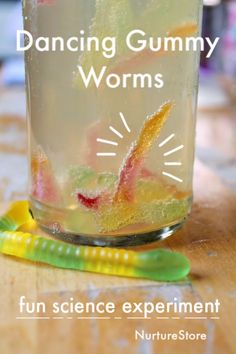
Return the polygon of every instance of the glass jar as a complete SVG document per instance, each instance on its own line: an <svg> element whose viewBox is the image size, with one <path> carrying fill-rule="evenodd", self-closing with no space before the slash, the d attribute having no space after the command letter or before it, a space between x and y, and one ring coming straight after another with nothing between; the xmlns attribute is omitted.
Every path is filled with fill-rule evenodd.
<svg viewBox="0 0 236 354"><path fill-rule="evenodd" d="M188 37L198 37L200 29L202 2L198 0L72 0L68 2L61 0L25 0L23 3L27 93L30 151L30 202L33 215L42 228L65 240L83 244L108 245L132 245L150 242L170 235L183 224L191 208L197 87L198 83L199 51L180 49ZM168 41L168 37L179 41Z"/></svg>

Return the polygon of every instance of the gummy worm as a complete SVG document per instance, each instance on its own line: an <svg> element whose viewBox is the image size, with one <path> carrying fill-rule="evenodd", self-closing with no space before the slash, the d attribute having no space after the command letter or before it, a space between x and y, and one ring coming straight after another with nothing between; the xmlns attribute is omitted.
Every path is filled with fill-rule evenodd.
<svg viewBox="0 0 236 354"><path fill-rule="evenodd" d="M159 111L155 113L151 116L147 118L137 140L133 145L130 150L125 160L123 167L121 168L118 185L114 198L114 202L118 202L124 200L132 201L134 197L135 189L135 185L138 175L142 169L144 160L146 156L150 150L154 142L160 134L161 130L169 115L172 108L173 104L168 102L161 106Z"/></svg>
<svg viewBox="0 0 236 354"><path fill-rule="evenodd" d="M157 52L154 52L148 49L146 49L139 53L135 54L129 58L125 60L121 61L114 66L110 71L111 72L115 73L120 74L132 71L134 67L135 67L144 63L145 61L146 66L150 62L160 57L169 53L169 52L164 50L164 46L162 44L161 50ZM170 31L166 34L166 37L170 37L177 38L175 37L185 38L187 37L196 35L198 28L197 24L195 23L188 23L190 24L185 24L178 27Z"/></svg>
<svg viewBox="0 0 236 354"><path fill-rule="evenodd" d="M37 4L40 5L53 5L55 2L55 0L37 0Z"/></svg>
<svg viewBox="0 0 236 354"><path fill-rule="evenodd" d="M77 246L32 234L28 232L23 232L22 227L31 229L35 226L29 208L28 201L20 201L12 204L12 205L6 214L0 218L0 253L17 257L36 262L40 262L61 268L100 273L120 276L151 279L157 281L176 281L183 278L189 273L190 267L189 262L183 255L163 249L158 249L145 252L136 252L128 250L83 246Z"/></svg>
<svg viewBox="0 0 236 354"><path fill-rule="evenodd" d="M135 194L135 186L138 176L142 171L144 161L153 144L159 135L163 126L168 118L174 103L167 102L162 105L158 111L146 119L137 140L132 145L125 159L120 171L116 190L112 199L113 204L118 202L129 201L127 202L133 201ZM106 196L102 194L91 197L79 192L77 195L78 200L85 208L97 210L103 202L109 200Z"/></svg>

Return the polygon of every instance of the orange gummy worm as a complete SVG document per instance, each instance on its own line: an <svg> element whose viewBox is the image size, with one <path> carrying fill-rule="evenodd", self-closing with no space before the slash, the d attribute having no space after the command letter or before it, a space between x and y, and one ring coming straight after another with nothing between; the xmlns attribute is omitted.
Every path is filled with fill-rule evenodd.
<svg viewBox="0 0 236 354"><path fill-rule="evenodd" d="M167 102L161 106L159 111L155 113L151 116L146 119L137 141L133 145L128 153L122 168L121 169L118 183L116 192L112 202L132 201L134 197L135 187L136 180L138 175L142 169L144 160L151 148L154 142L160 134L161 130L167 119L174 104Z"/></svg>
<svg viewBox="0 0 236 354"><path fill-rule="evenodd" d="M123 73L128 72L138 65L140 65L145 61L146 64L151 61L167 53L169 53L164 50L164 45L162 45L162 47L159 52L154 52L149 49L146 49L139 53L135 54L131 57L126 60L120 62L111 69L111 72L119 73ZM186 37L195 35L197 33L198 27L196 23L194 22L195 23L190 23L182 25L170 31L165 35L168 37L175 37L186 38Z"/></svg>

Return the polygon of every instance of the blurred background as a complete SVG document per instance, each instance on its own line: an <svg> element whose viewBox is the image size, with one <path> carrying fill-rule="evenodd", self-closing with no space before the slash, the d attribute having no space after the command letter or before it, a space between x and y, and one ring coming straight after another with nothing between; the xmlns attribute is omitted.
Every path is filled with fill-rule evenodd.
<svg viewBox="0 0 236 354"><path fill-rule="evenodd" d="M236 0L204 0L203 35L213 38L221 36L220 44L212 57L206 60L203 53L201 60L199 104L197 130L197 157L216 172L220 177L232 190L236 191L236 115L235 111L236 101ZM15 44L16 30L22 28L21 2L16 0L0 0L0 167L0 200L4 201L26 196L27 175L26 148L27 142L26 135L25 112L24 71L23 56L15 50Z"/></svg>

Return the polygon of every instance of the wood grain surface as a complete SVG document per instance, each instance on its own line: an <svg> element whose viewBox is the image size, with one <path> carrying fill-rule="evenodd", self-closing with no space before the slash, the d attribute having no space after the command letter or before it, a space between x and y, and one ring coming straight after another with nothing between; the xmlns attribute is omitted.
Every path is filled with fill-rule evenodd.
<svg viewBox="0 0 236 354"><path fill-rule="evenodd" d="M191 261L191 274L188 279L178 283L163 283L106 276L56 269L48 266L35 264L4 256L0 256L0 354L91 354L95 353L108 354L124 353L135 354L181 354L185 353L198 354L236 354L235 334L236 288L236 217L235 170L236 153L235 138L235 113L233 109L223 108L217 112L199 112L197 147L197 159L195 165L194 185L195 197L192 213L186 225L173 236L163 241L145 248L165 247L184 253ZM19 313L18 301L21 295L26 295L28 301L44 302L49 306L53 301L66 302L72 297L78 301L112 301L118 306L127 301L135 302L154 301L172 301L175 297L180 301L213 301L218 298L221 303L219 319L187 319L181 314L170 314L169 319L158 320L154 316L149 320L130 320L122 313L116 312L116 318L100 320L79 320L74 317L55 319L50 311L43 315L51 318L44 320L16 320ZM10 201L19 198L26 198L27 192L26 134L24 114L10 113L1 109L1 98L4 94L0 92L0 212L4 211ZM136 341L134 335L135 329L151 332L176 332L182 329L192 332L207 332L207 340L191 342L183 341ZM14 100L22 100L21 92L16 92Z"/></svg>

